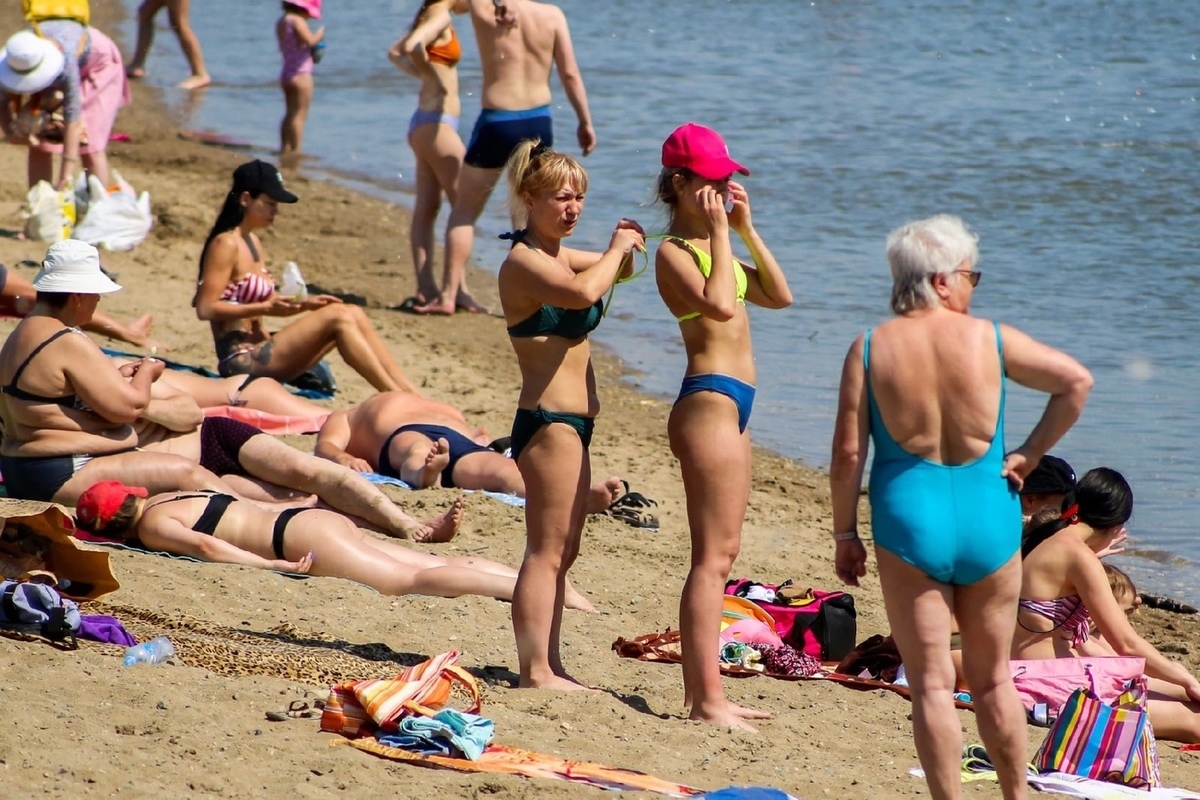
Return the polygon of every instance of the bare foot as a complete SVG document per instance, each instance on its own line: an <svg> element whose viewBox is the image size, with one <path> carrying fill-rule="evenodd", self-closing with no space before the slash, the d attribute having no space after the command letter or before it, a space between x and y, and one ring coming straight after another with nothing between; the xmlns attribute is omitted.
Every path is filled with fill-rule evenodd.
<svg viewBox="0 0 1200 800"><path fill-rule="evenodd" d="M729 702L730 708L737 714L744 719L768 719L772 718L771 712L742 706Z"/></svg>
<svg viewBox="0 0 1200 800"><path fill-rule="evenodd" d="M490 310L478 302L470 295L464 292L459 292L456 298L454 310L463 312L489 314Z"/></svg>
<svg viewBox="0 0 1200 800"><path fill-rule="evenodd" d="M522 678L519 683L519 688L529 688L546 689L556 691L598 691L570 678L557 675L551 675L542 679Z"/></svg>
<svg viewBox="0 0 1200 800"><path fill-rule="evenodd" d="M146 75L146 70L140 66L130 66L126 71L127 78L132 79L143 79Z"/></svg>
<svg viewBox="0 0 1200 800"><path fill-rule="evenodd" d="M146 313L137 319L131 322L127 326L131 332L141 337L147 337L153 328L153 313Z"/></svg>
<svg viewBox="0 0 1200 800"><path fill-rule="evenodd" d="M440 295L433 300L427 303L420 305L415 305L412 309L413 313L429 315L452 315L455 311L455 303L445 303L443 299Z"/></svg>
<svg viewBox="0 0 1200 800"><path fill-rule="evenodd" d="M574 587L568 586L565 592L564 599L564 608L580 610L591 613L598 613L597 609L587 598L577 591Z"/></svg>
<svg viewBox="0 0 1200 800"><path fill-rule="evenodd" d="M412 541L423 543L440 543L450 541L457 532L462 520L463 508L461 497L456 499L452 507L442 514L429 520L421 522L416 530L412 534Z"/></svg>
<svg viewBox="0 0 1200 800"><path fill-rule="evenodd" d="M211 83L211 77L206 74L202 75L194 75L177 84L178 88L186 90L192 90L201 88L207 86Z"/></svg>
<svg viewBox="0 0 1200 800"><path fill-rule="evenodd" d="M450 459L450 452L448 440L440 437L436 442L432 442L423 467L420 478L421 482L419 488L425 488L436 485L439 476L448 467Z"/></svg>
<svg viewBox="0 0 1200 800"><path fill-rule="evenodd" d="M617 477L610 477L603 482L594 484L590 490L588 509L588 513L595 514L604 512L617 499L623 494L625 488L621 479Z"/></svg>
<svg viewBox="0 0 1200 800"><path fill-rule="evenodd" d="M757 729L745 722L746 719L769 719L771 714L740 706L729 701L723 699L706 706L693 705L688 718L699 721L721 726L725 726L757 733Z"/></svg>

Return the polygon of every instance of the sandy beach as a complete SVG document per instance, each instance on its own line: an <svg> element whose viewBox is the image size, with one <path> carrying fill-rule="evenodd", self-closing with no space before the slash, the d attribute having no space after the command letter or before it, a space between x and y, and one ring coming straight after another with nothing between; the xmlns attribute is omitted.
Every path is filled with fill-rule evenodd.
<svg viewBox="0 0 1200 800"><path fill-rule="evenodd" d="M661 530L649 533L607 518L590 518L572 580L601 613L568 612L564 620L565 659L575 675L601 692L565 695L515 689L515 654L507 604L485 598L384 597L360 585L328 578L298 580L247 568L186 562L114 550L111 562L123 588L107 600L106 613L186 619L196 641L288 642L278 662L260 658L251 643L233 660L182 656L166 666L123 668L118 647L88 646L65 653L40 642L0 638L0 696L10 719L0 732L0 771L7 796L111 796L328 797L338 792L404 797L600 797L599 791L559 782L421 769L336 746L314 718L269 722L264 714L328 695L319 673L367 666L330 641L387 646L402 665L454 648L462 653L461 664L487 684L483 713L496 722L496 742L640 771L705 789L749 784L779 787L801 797L873 798L925 795L925 784L906 772L917 763L906 699L885 691L856 691L823 681L791 682L761 677L725 680L731 700L775 712L754 736L685 721L680 667L617 658L613 640L677 627L679 593L689 565L682 484L666 438L667 402L635 393L622 379L621 353L600 353L596 359L602 407L591 452L595 476L619 475L657 502ZM501 319L485 315L421 318L387 310L414 290L404 208L286 172L288 188L300 196L262 236L268 262L275 270L294 259L312 287L360 301L407 372L428 396L454 404L496 436L508 434L520 381ZM170 359L214 366L210 329L190 309L200 247L243 153L183 140L154 93L135 84L135 101L116 121L130 141L109 146L110 162L137 190L150 190L156 223L147 241L133 252L103 254L125 291L106 298L101 308L123 319L154 313L154 337L171 344ZM733 575L835 589L827 476L791 460L759 450L742 549ZM463 528L453 543L426 548L436 553L480 556L517 566L524 548L521 510L476 494L467 494ZM18 238L25 185L25 151L0 147L0 261L30 279L35 270L15 264L42 258L46 245ZM1200 619L1144 609L1133 620L1142 635L1196 672L1200 669ZM863 587L855 590L859 639L888 630L872 560ZM1163 781L1200 790L1200 755L1160 741ZM421 517L451 505L457 490L388 491L407 512ZM331 408L365 400L371 388L335 356L330 359L340 388ZM476 270L469 280L479 300L497 305L492 274ZM93 22L103 30L117 3L93 1ZM17 30L20 13L12 2L0 11L3 31ZM966 785L967 797L997 796L994 783ZM979 741L971 712L960 712L966 742ZM311 451L313 437L290 437L289 443ZM1043 737L1042 729L1030 728L1031 755ZM348 677L388 677L388 669ZM311 662L289 656L311 651ZM5 335L15 321L0 320Z"/></svg>

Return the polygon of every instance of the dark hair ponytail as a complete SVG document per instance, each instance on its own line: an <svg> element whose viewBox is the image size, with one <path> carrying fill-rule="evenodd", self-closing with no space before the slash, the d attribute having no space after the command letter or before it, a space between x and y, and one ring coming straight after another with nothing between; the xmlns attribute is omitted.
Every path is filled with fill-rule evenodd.
<svg viewBox="0 0 1200 800"><path fill-rule="evenodd" d="M213 240L219 235L238 227L244 219L245 211L241 204L240 199L242 190L238 190L236 186L227 195L215 222L206 239L199 258L197 285L192 303L193 307L196 305L200 282L203 276L203 268L205 256ZM262 193L254 190L246 190L254 199Z"/></svg>
<svg viewBox="0 0 1200 800"><path fill-rule="evenodd" d="M1065 494L1060 511L1056 515L1052 509L1039 511L1031 519L1023 536L1021 549L1023 558L1027 557L1037 546L1078 520L1097 530L1103 530L1122 525L1131 518L1133 506L1133 495L1131 487L1120 473L1110 468L1102 467L1088 471L1079 482L1076 491Z"/></svg>

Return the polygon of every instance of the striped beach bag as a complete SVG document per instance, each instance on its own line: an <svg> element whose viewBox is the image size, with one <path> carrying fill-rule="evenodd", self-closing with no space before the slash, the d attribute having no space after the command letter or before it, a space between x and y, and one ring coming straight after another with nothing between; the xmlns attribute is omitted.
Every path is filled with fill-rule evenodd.
<svg viewBox="0 0 1200 800"><path fill-rule="evenodd" d="M431 713L444 707L449 700L455 682L463 687L470 698L469 713L479 712L481 700L481 690L475 678L456 664L459 655L457 651L448 651L408 668L392 679L361 680L333 686L323 712L320 726L322 731L333 732L352 738L374 735L376 730L396 731L400 720L406 715Z"/></svg>
<svg viewBox="0 0 1200 800"><path fill-rule="evenodd" d="M1061 772L1141 788L1161 786L1156 745L1146 704L1146 681L1143 675L1130 682L1129 688L1111 703L1104 703L1090 688L1078 688L1066 701L1040 748L1034 762L1040 772Z"/></svg>

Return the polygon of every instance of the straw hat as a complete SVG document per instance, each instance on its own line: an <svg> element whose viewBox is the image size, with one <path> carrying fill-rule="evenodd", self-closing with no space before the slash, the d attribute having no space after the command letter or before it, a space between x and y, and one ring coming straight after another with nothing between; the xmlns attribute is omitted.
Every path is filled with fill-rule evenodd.
<svg viewBox="0 0 1200 800"><path fill-rule="evenodd" d="M39 92L51 85L63 71L65 61L63 53L53 41L42 37L29 30L24 30L12 35L0 51L0 85L6 90L15 94L30 94Z"/></svg>
<svg viewBox="0 0 1200 800"><path fill-rule="evenodd" d="M72 519L63 508L52 503L4 498L0 498L0 517L6 530L0 545L0 551L20 546L20 535L12 536L14 524L22 525L48 540L48 546L42 555L42 566L57 577L61 594L79 600L97 600L119 589L120 584L113 574L107 552L84 549L72 536L75 527Z"/></svg>
<svg viewBox="0 0 1200 800"><path fill-rule="evenodd" d="M101 269L99 251L93 246L77 239L68 239L51 244L42 263L42 268L34 278L33 285L36 290L42 292L85 294L106 294L118 291L122 288L106 276Z"/></svg>

